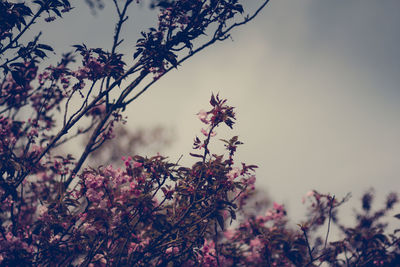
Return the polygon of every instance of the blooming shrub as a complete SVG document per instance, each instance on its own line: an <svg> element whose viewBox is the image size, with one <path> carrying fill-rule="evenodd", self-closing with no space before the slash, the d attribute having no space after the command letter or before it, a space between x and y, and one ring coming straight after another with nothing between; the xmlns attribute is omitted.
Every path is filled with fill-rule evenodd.
<svg viewBox="0 0 400 267"><path fill-rule="evenodd" d="M130 7L139 1L113 1L118 17L113 45L110 51L100 48L88 48L85 44L75 45L75 52L63 54L58 63L47 67L45 59L54 48L40 42L40 32L30 42L23 39L30 26L40 20L50 23L62 18L62 13L75 11L68 0L37 0L27 3L4 1L0 2L0 117L0 266L295 266L315 266L325 263L331 266L400 266L398 229L389 234L383 221L398 201L397 194L390 194L383 208L373 212L371 206L373 195L368 192L362 199L362 212L356 215L356 224L351 227L341 224L337 216L338 207L347 199L338 200L333 196L312 191L307 194L307 202L311 203L307 220L295 228L289 226L284 206L277 203L262 213L248 213L248 202L254 197L257 166L235 162L235 153L242 142L235 136L227 140L221 140L227 152L223 155L213 154L209 147L219 126L233 127L235 120L235 110L216 94L211 96L209 111L201 110L198 117L203 126L193 144L194 165L187 167L169 162L167 157L159 155L150 158L137 155L122 157L123 168L116 168L106 162L97 168L85 164L89 156L111 139L118 140L114 128L124 122L123 110L169 71L214 43L228 39L232 30L252 20L269 2L264 0L254 13L243 16L245 10L238 0L208 1L179 0L169 1L152 1L151 5L159 11L157 26L143 33L137 43L132 62L117 51L122 41L120 35ZM87 137L83 150L77 157L62 153L63 148L81 136ZM342 233L341 239L329 242L329 231L334 224ZM102 1L86 1L93 7L103 5ZM201 43L199 38L202 34L210 38ZM319 237L320 229L325 228L325 235ZM70 104L78 99L79 106L75 107ZM139 85L144 89L138 92L134 91ZM131 81L122 87L127 78Z"/></svg>

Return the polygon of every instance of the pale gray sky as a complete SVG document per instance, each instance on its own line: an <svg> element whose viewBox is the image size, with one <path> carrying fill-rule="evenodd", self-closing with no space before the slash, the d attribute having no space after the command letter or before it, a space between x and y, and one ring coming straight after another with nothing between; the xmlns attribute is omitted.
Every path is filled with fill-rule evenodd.
<svg viewBox="0 0 400 267"><path fill-rule="evenodd" d="M218 138L227 138L236 133L245 144L238 151L238 162L259 164L257 185L266 190L273 200L284 203L295 218L301 218L304 208L301 203L302 196L311 189L333 193L340 197L351 191L354 197L348 206L358 205L361 193L371 187L375 188L380 197L399 188L400 160L400 88L400 31L399 0L272 0L256 20L233 33L234 40L218 44L192 59L162 79L127 110L130 128L161 124L173 128L177 138L172 146L160 152L170 156L173 160L184 154L183 162L192 162L188 154L191 150L192 140L202 126L195 115L201 108L208 108L208 102L211 92L218 92L237 108L238 122L233 132L218 130ZM52 34L47 39L57 45L58 51L70 50L70 45L83 42L92 47L110 47L115 17L107 10L92 18L86 10L76 10L62 21L40 27ZM155 16L139 8L131 17L133 21L125 32L124 52L133 53L135 40L140 29L152 26Z"/></svg>

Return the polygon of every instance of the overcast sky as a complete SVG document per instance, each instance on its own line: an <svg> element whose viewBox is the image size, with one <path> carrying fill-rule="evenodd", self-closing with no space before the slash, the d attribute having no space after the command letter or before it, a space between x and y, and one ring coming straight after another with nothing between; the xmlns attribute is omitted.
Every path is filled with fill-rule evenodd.
<svg viewBox="0 0 400 267"><path fill-rule="evenodd" d="M171 146L160 151L174 160L184 153L183 163L192 162L188 154L191 150L193 136L198 135L201 125L195 115L200 109L207 108L211 92L218 93L236 107L238 121L234 132L218 130L218 138L228 138L233 134L238 135L245 144L238 150L238 160L258 165L258 184L272 199L285 205L295 218L301 218L304 208L301 203L302 196L311 189L333 193L340 197L351 191L354 195L349 207L357 205L362 192L373 186L380 197L394 190L399 191L400 152L400 30L400 0L272 0L254 22L236 30L233 34L233 40L218 44L203 52L164 77L127 110L130 128L161 125L174 130L177 139ZM65 16L65 20L40 27L51 33L47 39L57 45L58 50L71 50L70 45L85 42L88 46L110 48L115 18L112 11L107 9L93 18L85 7ZM132 20L124 32L126 41L121 51L132 55L137 34L140 30L153 26L155 15L138 8L131 16ZM249 1L253 9L257 1Z"/></svg>

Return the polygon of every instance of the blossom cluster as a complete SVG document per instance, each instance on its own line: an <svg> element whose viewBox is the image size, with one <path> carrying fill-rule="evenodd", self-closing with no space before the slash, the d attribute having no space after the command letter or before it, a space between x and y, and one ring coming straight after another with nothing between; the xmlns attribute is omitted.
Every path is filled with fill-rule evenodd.
<svg viewBox="0 0 400 267"><path fill-rule="evenodd" d="M40 32L27 42L25 33L31 31L32 25L42 19L50 23L73 9L68 0L40 0L21 2L2 0L0 6L0 116L0 266L281 266L400 266L399 228L391 234L383 220L390 215L399 199L395 193L389 195L383 208L376 210L372 209L373 193L368 191L362 199L362 211L356 213L354 225L348 226L341 223L338 217L338 209L348 198L340 200L331 195L310 191L303 200L310 207L307 217L298 227L289 225L284 205L273 202L271 206L268 199L257 199L255 170L258 166L238 163L235 157L238 147L243 144L237 136L220 140L225 149L223 154L213 153L210 144L216 141L216 130L223 125L232 128L236 120L235 109L217 95L211 95L209 111L201 110L197 115L203 127L194 141L191 166L183 166L159 154L152 157L134 155L121 158L120 167L109 164L111 155L97 167L90 167L86 160L113 137L122 147L124 134L115 130L116 124L125 121L122 111L169 70L208 46L228 38L230 30L252 20L266 4L267 0L250 16L243 16L240 23L235 20L244 12L239 0L202 1L174 0L152 0L159 12L157 25L144 32L138 41L131 66L126 66L128 61L119 51L121 28L128 18L127 8L137 0L113 1L118 15L111 52L101 48L89 48L84 45L75 45L75 51L61 55L57 64L45 65L45 59L55 51L51 46L40 43ZM70 144L80 137L87 137L81 152L77 158L65 152ZM343 236L333 242L329 235L331 227L335 227ZM143 84L150 73L155 77L137 93L135 89ZM88 5L101 6L104 2L87 0ZM196 47L202 36L211 37ZM318 234L325 229L324 236Z"/></svg>

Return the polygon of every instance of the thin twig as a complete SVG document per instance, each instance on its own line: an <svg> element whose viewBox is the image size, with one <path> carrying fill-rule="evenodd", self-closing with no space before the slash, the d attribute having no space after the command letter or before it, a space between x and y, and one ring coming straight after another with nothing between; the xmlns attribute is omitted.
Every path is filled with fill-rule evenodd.
<svg viewBox="0 0 400 267"><path fill-rule="evenodd" d="M333 205L335 198L335 196L333 196L331 200L330 198L330 207L329 214L328 227L325 239L324 246L324 250L325 250L327 245L329 233L330 231L330 226L332 217L332 213Z"/></svg>
<svg viewBox="0 0 400 267"><path fill-rule="evenodd" d="M313 262L314 260L312 254L312 249L311 249L309 241L307 236L306 229L303 227L301 227L301 229L303 232L304 237L306 242L309 255L310 259L310 262Z"/></svg>

